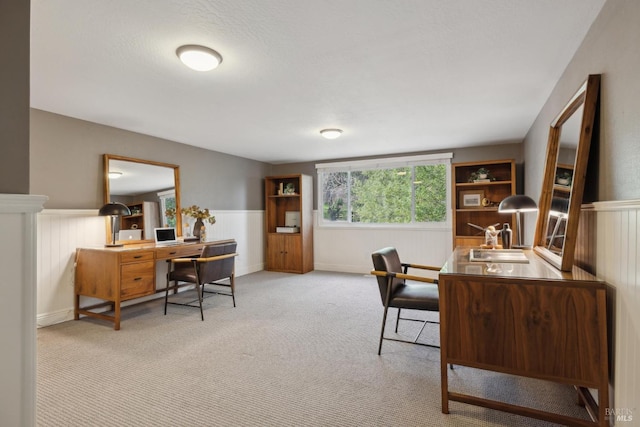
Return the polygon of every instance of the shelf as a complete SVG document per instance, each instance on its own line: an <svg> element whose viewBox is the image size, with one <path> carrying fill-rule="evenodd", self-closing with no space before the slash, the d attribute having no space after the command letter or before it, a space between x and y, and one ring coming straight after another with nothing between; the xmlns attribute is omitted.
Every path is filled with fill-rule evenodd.
<svg viewBox="0 0 640 427"><path fill-rule="evenodd" d="M516 184L515 161L511 159L499 160L453 163L452 179L453 235L453 246L475 246L481 244L484 239L484 232L470 228L469 223L475 224L480 227L488 227L489 225L509 223L514 233L516 233L515 221L516 217L511 213L503 213L498 211L499 203L507 197L514 194L516 190ZM482 167L489 170L489 176L495 179L494 181L482 182L469 182L469 179ZM462 201L467 197L476 197L473 201L477 206L462 209ZM485 199L491 202L490 206L481 206L481 202Z"/></svg>
<svg viewBox="0 0 640 427"><path fill-rule="evenodd" d="M454 184L458 187L476 187L480 186L485 187L483 186L502 185L511 185L513 181L493 181L489 182L482 182L476 183L470 182L458 183Z"/></svg>
<svg viewBox="0 0 640 427"><path fill-rule="evenodd" d="M571 186L565 186L557 184L555 184L553 188L555 192L555 190L562 192L570 193L571 191Z"/></svg>
<svg viewBox="0 0 640 427"><path fill-rule="evenodd" d="M282 195L269 195L266 197L271 198L285 198L300 197L300 194L284 194Z"/></svg>

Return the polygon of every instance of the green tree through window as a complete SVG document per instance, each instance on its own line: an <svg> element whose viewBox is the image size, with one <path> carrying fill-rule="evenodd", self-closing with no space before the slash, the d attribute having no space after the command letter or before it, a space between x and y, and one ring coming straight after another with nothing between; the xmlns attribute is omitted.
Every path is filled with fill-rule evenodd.
<svg viewBox="0 0 640 427"><path fill-rule="evenodd" d="M324 221L339 223L383 224L439 223L447 221L447 164L437 163L423 165L344 171L320 171L322 216Z"/></svg>

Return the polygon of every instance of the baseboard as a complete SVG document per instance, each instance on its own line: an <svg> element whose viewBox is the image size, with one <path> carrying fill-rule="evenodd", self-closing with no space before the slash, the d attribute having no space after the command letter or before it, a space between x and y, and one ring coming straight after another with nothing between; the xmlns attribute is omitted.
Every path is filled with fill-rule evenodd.
<svg viewBox="0 0 640 427"><path fill-rule="evenodd" d="M73 308L65 309L54 312L41 314L37 315L36 324L38 329L39 328L50 326L60 323L72 320L74 319Z"/></svg>
<svg viewBox="0 0 640 427"><path fill-rule="evenodd" d="M335 264L323 263L314 263L314 270L326 271L347 273L364 274L369 274L372 268L370 265L366 267L354 265Z"/></svg>

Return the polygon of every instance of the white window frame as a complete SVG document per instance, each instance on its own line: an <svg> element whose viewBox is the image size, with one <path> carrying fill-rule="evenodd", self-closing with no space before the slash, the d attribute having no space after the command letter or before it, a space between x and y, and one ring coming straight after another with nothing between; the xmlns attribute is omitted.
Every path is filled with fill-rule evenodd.
<svg viewBox="0 0 640 427"><path fill-rule="evenodd" d="M418 229L422 230L431 229L450 229L452 224L451 199L451 161L454 153L440 153L426 155L394 157L327 163L319 163L315 165L317 177L317 223L318 227L335 228L347 228L360 229L367 228L380 229L384 228L391 229ZM323 200L322 180L318 177L324 172L339 172L358 171L370 169L388 169L402 167L429 165L442 164L447 165L446 170L446 220L441 222L415 222L403 224L389 223L364 223L340 222L325 220L322 212Z"/></svg>
<svg viewBox="0 0 640 427"><path fill-rule="evenodd" d="M162 227L167 227L168 221L166 215L166 200L170 198L174 198L175 200L176 194L175 189L165 190L166 191L156 192L160 202L160 214L162 222ZM176 213L177 216L180 213Z"/></svg>

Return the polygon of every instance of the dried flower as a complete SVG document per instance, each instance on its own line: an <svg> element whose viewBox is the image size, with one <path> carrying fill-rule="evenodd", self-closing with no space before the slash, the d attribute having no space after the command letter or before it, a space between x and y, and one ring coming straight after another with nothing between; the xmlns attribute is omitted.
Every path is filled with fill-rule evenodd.
<svg viewBox="0 0 640 427"><path fill-rule="evenodd" d="M215 216L210 214L209 209L201 209L199 206L194 205L181 209L181 213L187 216L191 217L195 219L205 220L212 224L216 222ZM170 218L175 216L176 212L174 208L170 208L165 211L165 215Z"/></svg>

